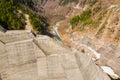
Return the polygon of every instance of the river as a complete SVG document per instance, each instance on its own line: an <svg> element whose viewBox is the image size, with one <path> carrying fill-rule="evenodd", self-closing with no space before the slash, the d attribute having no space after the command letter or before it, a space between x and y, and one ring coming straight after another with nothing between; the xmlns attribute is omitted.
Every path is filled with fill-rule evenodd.
<svg viewBox="0 0 120 80"><path fill-rule="evenodd" d="M52 32L54 36L58 41L62 41L62 39L58 31L58 27L61 25L59 24L63 21L58 21L60 22L56 22L53 26Z"/></svg>

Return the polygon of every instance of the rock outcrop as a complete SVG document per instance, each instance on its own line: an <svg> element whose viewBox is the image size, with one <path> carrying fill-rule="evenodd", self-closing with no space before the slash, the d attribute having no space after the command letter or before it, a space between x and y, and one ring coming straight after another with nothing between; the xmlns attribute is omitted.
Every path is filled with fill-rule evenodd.
<svg viewBox="0 0 120 80"><path fill-rule="evenodd" d="M112 45L106 45L108 46L104 46L97 50L97 52L101 53L101 57L99 61L97 63L101 66L108 66L112 68L115 72L116 74L120 76L120 67L119 69L120 65L120 47L118 47L120 46L116 47Z"/></svg>
<svg viewBox="0 0 120 80"><path fill-rule="evenodd" d="M75 48L80 51L87 55L91 56L93 61L96 63L94 64L96 64L102 68L104 72L108 74L112 78L116 80L116 79L119 80L120 78L120 68L119 70L120 64L120 48L119 44L118 46L116 46L112 44L103 43L100 41L96 42L92 42L94 41L90 38L86 36L85 36L80 40L74 41L74 40L71 42L75 44L74 47Z"/></svg>
<svg viewBox="0 0 120 80"><path fill-rule="evenodd" d="M47 36L39 35L35 37L30 31L7 31L6 33L2 34L0 34L0 79L3 80L110 80L110 78L104 73L102 71L92 60L89 56L83 53L76 50L73 50L69 48L64 46Z"/></svg>

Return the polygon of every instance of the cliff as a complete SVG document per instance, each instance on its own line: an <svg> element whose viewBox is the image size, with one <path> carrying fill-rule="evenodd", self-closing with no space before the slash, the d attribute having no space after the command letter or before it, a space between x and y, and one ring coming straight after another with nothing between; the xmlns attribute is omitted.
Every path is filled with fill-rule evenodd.
<svg viewBox="0 0 120 80"><path fill-rule="evenodd" d="M104 73L100 67L95 64L92 60L92 58L87 55L83 53L73 49L73 50L69 48L64 46L47 36L41 35L39 35L35 37L31 32L32 31L7 31L6 33L2 34L0 34L0 76L1 80L89 80L110 80L110 78Z"/></svg>

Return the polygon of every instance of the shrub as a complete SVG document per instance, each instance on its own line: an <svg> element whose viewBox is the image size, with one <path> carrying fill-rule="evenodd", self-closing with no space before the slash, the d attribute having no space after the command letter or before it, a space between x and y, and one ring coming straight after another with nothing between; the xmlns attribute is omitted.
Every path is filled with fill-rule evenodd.
<svg viewBox="0 0 120 80"><path fill-rule="evenodd" d="M29 14L30 18L29 16L30 22L32 25L34 30L35 30L43 34L46 32L47 32L48 28L48 24L45 18L39 15L34 14L30 14L29 12Z"/></svg>
<svg viewBox="0 0 120 80"><path fill-rule="evenodd" d="M69 3L70 2L78 2L78 0L60 0L60 5L65 5Z"/></svg>
<svg viewBox="0 0 120 80"><path fill-rule="evenodd" d="M91 0L90 3L91 6L95 4L98 0Z"/></svg>
<svg viewBox="0 0 120 80"><path fill-rule="evenodd" d="M18 12L17 11L19 6L17 5L15 0L11 0L7 1L5 0L1 0L0 3L0 23L4 28L9 29L17 29L17 30L25 28L23 27L25 24L25 19L23 15L22 14L18 14Z"/></svg>
<svg viewBox="0 0 120 80"><path fill-rule="evenodd" d="M80 14L80 21L84 21L88 19L89 18L90 18L92 12L91 9L87 8L89 9L87 9Z"/></svg>
<svg viewBox="0 0 120 80"><path fill-rule="evenodd" d="M79 22L80 19L78 14L77 16L74 16L71 20L70 18L70 23L72 26L76 26Z"/></svg>
<svg viewBox="0 0 120 80"><path fill-rule="evenodd" d="M80 22L81 22L81 26L80 29L81 31L84 30L87 25L92 25L92 27L96 27L97 26L97 22L94 21L91 17L91 13L92 13L91 9L87 8L89 9L84 10L80 15L74 16L70 21L70 25L71 23L73 30L75 26Z"/></svg>
<svg viewBox="0 0 120 80"><path fill-rule="evenodd" d="M102 20L103 16L101 13L98 17L98 20Z"/></svg>
<svg viewBox="0 0 120 80"><path fill-rule="evenodd" d="M98 12L101 8L101 6L96 6L98 7L94 7L93 10L94 12Z"/></svg>
<svg viewBox="0 0 120 80"><path fill-rule="evenodd" d="M106 26L107 22L106 20L102 25L98 32L96 33L99 34L103 33L103 32Z"/></svg>
<svg viewBox="0 0 120 80"><path fill-rule="evenodd" d="M83 24L83 26L92 24L96 23L90 18L86 20Z"/></svg>
<svg viewBox="0 0 120 80"><path fill-rule="evenodd" d="M107 12L107 10L99 14L98 19L98 20L102 20L105 15Z"/></svg>
<svg viewBox="0 0 120 80"><path fill-rule="evenodd" d="M34 10L33 12L31 8L30 8L33 3L30 2L33 0L6 0L8 1L4 0L1 0L0 3L0 25L2 25L5 29L16 30L24 29L25 27L25 22L26 24L25 20L24 13L28 14L29 14L30 21L33 27L33 29L42 33L48 30L48 24L46 20L43 16L41 16L38 14L34 13ZM23 13L19 13L18 10L21 10ZM20 4L18 3L22 3L24 6L24 7Z"/></svg>
<svg viewBox="0 0 120 80"><path fill-rule="evenodd" d="M83 22L85 26L86 25L92 23L92 19L90 19L92 11L90 10L92 9L87 8L89 9L87 9L84 11L79 15L75 16L71 19L70 18L70 23L72 26L73 29L79 22Z"/></svg>

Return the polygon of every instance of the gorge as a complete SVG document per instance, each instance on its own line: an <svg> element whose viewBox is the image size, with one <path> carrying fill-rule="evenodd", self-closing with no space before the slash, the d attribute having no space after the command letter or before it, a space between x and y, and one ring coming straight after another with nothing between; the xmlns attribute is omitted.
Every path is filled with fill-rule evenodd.
<svg viewBox="0 0 120 80"><path fill-rule="evenodd" d="M0 80L120 80L120 4L120 0L62 0L10 0L6 2L6 0L1 0L0 3Z"/></svg>

